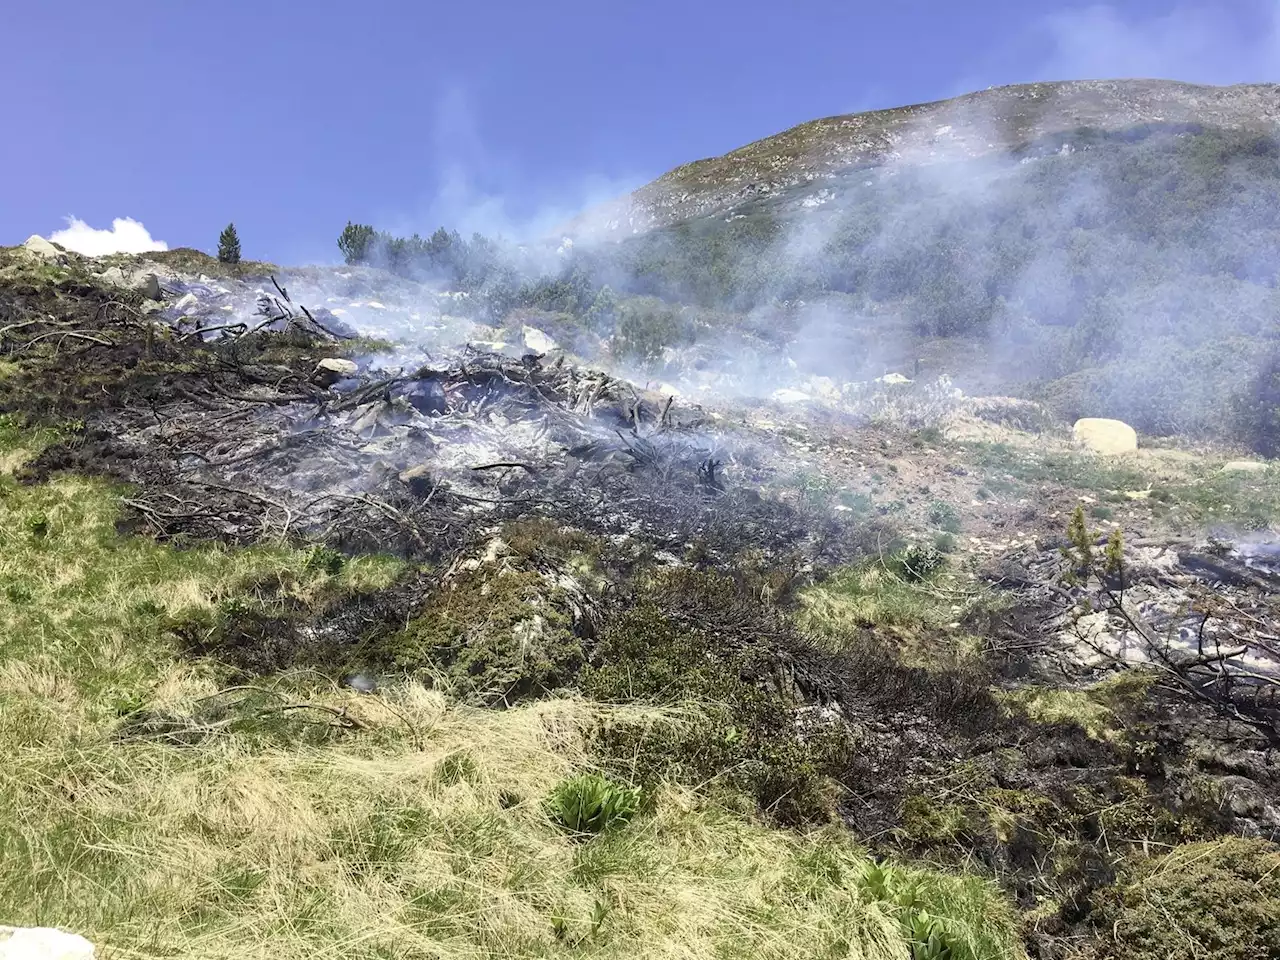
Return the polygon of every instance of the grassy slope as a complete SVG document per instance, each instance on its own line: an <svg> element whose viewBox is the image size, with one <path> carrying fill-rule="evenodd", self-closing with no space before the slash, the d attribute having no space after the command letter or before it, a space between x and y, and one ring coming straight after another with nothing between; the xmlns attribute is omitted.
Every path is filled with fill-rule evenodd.
<svg viewBox="0 0 1280 960"><path fill-rule="evenodd" d="M409 957L589 956L694 957L905 956L910 941L893 900L907 892L977 957L1017 956L1009 908L981 881L901 868L886 883L866 873L870 861L843 833L793 834L731 817L686 792L666 789L626 830L583 843L548 822L542 800L563 777L590 766L582 735L594 722L667 723L644 708L607 708L576 700L554 701L503 712L464 710L412 684L367 698L303 676L266 678L260 689L229 692L218 667L181 659L163 625L233 594L248 576L291 571L301 592L324 590L326 575L306 571L304 554L280 550L172 549L113 531L116 491L100 483L68 477L37 487L18 487L8 474L45 438L0 428L0 540L0 921L78 929L104 947L104 956ZM395 570L377 559L350 562L340 576L353 583L383 583ZM331 737L332 714L316 707L345 710L362 725L355 735ZM128 721L144 716L168 719L145 727Z"/></svg>

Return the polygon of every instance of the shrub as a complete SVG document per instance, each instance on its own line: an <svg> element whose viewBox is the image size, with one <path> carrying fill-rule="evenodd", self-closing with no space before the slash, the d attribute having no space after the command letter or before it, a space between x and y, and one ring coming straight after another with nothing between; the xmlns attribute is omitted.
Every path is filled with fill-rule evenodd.
<svg viewBox="0 0 1280 960"><path fill-rule="evenodd" d="M626 824L633 818L639 806L641 791L637 788L624 786L597 774L586 774L564 781L555 788L548 801L549 812L553 820L565 829L576 834L597 834Z"/></svg>
<svg viewBox="0 0 1280 960"><path fill-rule="evenodd" d="M317 545L310 550L305 561L305 568L310 571L326 573L330 575L336 575L341 572L345 564L345 557L339 552L327 547Z"/></svg>
<svg viewBox="0 0 1280 960"><path fill-rule="evenodd" d="M1129 864L1097 908L1095 925L1108 935L1104 938L1108 955L1119 960L1143 960L1150 957L1195 957L1199 960L1249 960L1280 955L1280 846L1258 839L1229 838L1217 841L1185 844L1162 856Z"/></svg>
<svg viewBox="0 0 1280 960"><path fill-rule="evenodd" d="M228 264L238 264L241 259L241 246L234 223L229 223L225 229L221 232L218 243L218 258L220 262Z"/></svg>

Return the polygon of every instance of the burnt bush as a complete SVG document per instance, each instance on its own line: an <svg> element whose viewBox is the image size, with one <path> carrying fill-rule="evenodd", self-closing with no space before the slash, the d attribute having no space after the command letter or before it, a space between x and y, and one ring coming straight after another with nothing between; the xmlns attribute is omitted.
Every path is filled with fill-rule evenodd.
<svg viewBox="0 0 1280 960"><path fill-rule="evenodd" d="M649 782L665 778L746 794L781 822L798 823L827 819L833 812L832 773L847 764L851 745L848 732L838 723L804 736L797 727L797 711L803 702L775 681L781 644L793 638L784 617L749 590L744 578L716 572L680 569L654 576L605 627L582 677L582 692L593 698L611 702L641 701L662 704L698 703L702 711L688 723L648 732L633 728L600 730L598 748L638 779Z"/></svg>

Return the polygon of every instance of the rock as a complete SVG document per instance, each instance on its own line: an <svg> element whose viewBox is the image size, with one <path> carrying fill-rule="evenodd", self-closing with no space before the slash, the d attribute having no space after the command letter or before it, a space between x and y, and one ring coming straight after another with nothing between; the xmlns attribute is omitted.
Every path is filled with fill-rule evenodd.
<svg viewBox="0 0 1280 960"><path fill-rule="evenodd" d="M424 496L428 494L433 486L430 468L427 464L421 464L401 471L398 475L399 480L407 486L414 495Z"/></svg>
<svg viewBox="0 0 1280 960"><path fill-rule="evenodd" d="M138 292L145 298L151 300L161 300L163 296L158 277L153 273L139 271L127 274L119 266L113 266L98 274L98 279L107 284L121 288Z"/></svg>
<svg viewBox="0 0 1280 960"><path fill-rule="evenodd" d="M150 300L159 301L163 299L163 292L160 285L159 277L154 273L143 273L134 275L135 289L145 298Z"/></svg>
<svg viewBox="0 0 1280 960"><path fill-rule="evenodd" d="M30 253L44 259L58 259L63 255L63 251L50 241L38 235L32 235L21 245Z"/></svg>
<svg viewBox="0 0 1280 960"><path fill-rule="evenodd" d="M900 373L893 372L875 379L875 382L890 385L899 385L913 382L911 379Z"/></svg>
<svg viewBox="0 0 1280 960"><path fill-rule="evenodd" d="M1263 462L1244 460L1226 462L1221 469L1223 473L1259 473L1264 472L1268 469L1268 465Z"/></svg>
<svg viewBox="0 0 1280 960"><path fill-rule="evenodd" d="M782 388L775 391L772 395L772 399L776 402L784 404L791 404L807 402L812 399L809 395L799 391L787 388Z"/></svg>
<svg viewBox="0 0 1280 960"><path fill-rule="evenodd" d="M541 353L547 353L557 349L557 343L544 332L532 326L525 325L522 330L523 342L528 349Z"/></svg>
<svg viewBox="0 0 1280 960"><path fill-rule="evenodd" d="M330 386L344 379L355 376L358 371L358 365L353 361L341 358L324 358L317 363L313 376L314 381L325 386Z"/></svg>
<svg viewBox="0 0 1280 960"><path fill-rule="evenodd" d="M1136 431L1129 425L1119 420L1100 418L1084 418L1076 421L1073 428L1074 439L1092 452L1102 455L1117 455L1136 451L1138 447Z"/></svg>
<svg viewBox="0 0 1280 960"><path fill-rule="evenodd" d="M81 936L50 928L37 927L31 928L20 928L0 926L0 960L93 960L95 947L91 942Z"/></svg>
<svg viewBox="0 0 1280 960"><path fill-rule="evenodd" d="M186 293L173 305L174 309L188 316L194 313L198 308L199 302L197 297L192 293Z"/></svg>

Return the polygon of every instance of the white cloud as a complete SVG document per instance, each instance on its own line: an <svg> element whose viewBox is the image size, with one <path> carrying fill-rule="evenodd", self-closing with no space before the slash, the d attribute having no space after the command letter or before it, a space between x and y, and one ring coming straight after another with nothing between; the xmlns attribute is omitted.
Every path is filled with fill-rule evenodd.
<svg viewBox="0 0 1280 960"><path fill-rule="evenodd" d="M100 256L113 253L136 253L168 250L167 243L153 239L149 232L142 223L131 218L114 218L111 229L96 229L74 216L68 216L67 227L52 234L49 239L69 250L88 256Z"/></svg>

